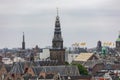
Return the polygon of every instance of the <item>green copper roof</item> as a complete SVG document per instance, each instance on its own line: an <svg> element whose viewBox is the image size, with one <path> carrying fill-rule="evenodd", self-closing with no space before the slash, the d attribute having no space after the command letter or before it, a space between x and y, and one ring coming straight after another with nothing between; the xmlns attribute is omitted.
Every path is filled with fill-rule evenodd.
<svg viewBox="0 0 120 80"><path fill-rule="evenodd" d="M120 38L119 38L115 41L120 41Z"/></svg>
<svg viewBox="0 0 120 80"><path fill-rule="evenodd" d="M105 48L103 45L102 50L106 50L106 46Z"/></svg>

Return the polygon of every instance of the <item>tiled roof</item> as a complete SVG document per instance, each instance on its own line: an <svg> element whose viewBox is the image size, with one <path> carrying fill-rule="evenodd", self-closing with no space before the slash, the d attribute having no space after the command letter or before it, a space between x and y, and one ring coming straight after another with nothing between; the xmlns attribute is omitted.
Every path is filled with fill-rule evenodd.
<svg viewBox="0 0 120 80"><path fill-rule="evenodd" d="M90 57L94 55L94 53L81 53L73 60L76 61L85 61L89 60Z"/></svg>
<svg viewBox="0 0 120 80"><path fill-rule="evenodd" d="M10 72L12 74L23 74L24 72L24 68L22 68L21 64L18 62L19 63L15 63L12 68Z"/></svg>
<svg viewBox="0 0 120 80"><path fill-rule="evenodd" d="M78 76L79 75L79 71L77 67L78 66L43 66L39 67L34 67L32 68L35 74L37 75L42 71L43 72L45 72L50 73L48 72L58 73L62 76L66 76L69 75L74 76Z"/></svg>
<svg viewBox="0 0 120 80"><path fill-rule="evenodd" d="M97 64L103 64L103 61L101 60L88 60L86 63L85 61L83 65L86 67L92 68Z"/></svg>
<svg viewBox="0 0 120 80"><path fill-rule="evenodd" d="M54 65L58 65L58 62L54 60L50 60L52 61L36 61L30 62L31 61L24 62L29 66L47 66Z"/></svg>
<svg viewBox="0 0 120 80"><path fill-rule="evenodd" d="M63 76L64 74L64 76L67 75L79 75L78 68L75 66L46 66L44 67L47 73L48 72L56 72L61 73L59 74Z"/></svg>

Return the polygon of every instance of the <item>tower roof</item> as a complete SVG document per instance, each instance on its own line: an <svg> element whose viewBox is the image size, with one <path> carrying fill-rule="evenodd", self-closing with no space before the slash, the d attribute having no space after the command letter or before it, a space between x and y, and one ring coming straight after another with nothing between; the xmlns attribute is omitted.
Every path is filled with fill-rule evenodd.
<svg viewBox="0 0 120 80"><path fill-rule="evenodd" d="M55 23L54 36L52 42L52 47L55 49L63 49L63 39L61 34L61 30L60 21L58 13L58 7L57 10L57 14L56 18Z"/></svg>
<svg viewBox="0 0 120 80"><path fill-rule="evenodd" d="M61 29L59 17L58 12L58 7L57 10L57 14L55 24L55 28L53 41L63 41L61 34Z"/></svg>

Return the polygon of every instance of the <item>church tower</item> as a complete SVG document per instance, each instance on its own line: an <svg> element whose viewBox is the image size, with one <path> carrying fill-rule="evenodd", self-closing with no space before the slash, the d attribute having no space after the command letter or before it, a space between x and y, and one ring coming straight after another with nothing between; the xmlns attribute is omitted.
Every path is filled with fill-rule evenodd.
<svg viewBox="0 0 120 80"><path fill-rule="evenodd" d="M119 31L119 35L116 41L116 48L119 52L120 50L120 33Z"/></svg>
<svg viewBox="0 0 120 80"><path fill-rule="evenodd" d="M102 42L99 40L97 43L96 51L97 50L99 52L101 52L102 48Z"/></svg>
<svg viewBox="0 0 120 80"><path fill-rule="evenodd" d="M22 48L24 51L25 47L25 42L24 31L23 33L23 37Z"/></svg>
<svg viewBox="0 0 120 80"><path fill-rule="evenodd" d="M54 36L52 42L52 49L50 49L50 59L53 60L57 60L59 64L64 64L65 62L65 49L63 47L63 40L61 32L60 20L58 15L58 11L57 9L57 14L55 23Z"/></svg>

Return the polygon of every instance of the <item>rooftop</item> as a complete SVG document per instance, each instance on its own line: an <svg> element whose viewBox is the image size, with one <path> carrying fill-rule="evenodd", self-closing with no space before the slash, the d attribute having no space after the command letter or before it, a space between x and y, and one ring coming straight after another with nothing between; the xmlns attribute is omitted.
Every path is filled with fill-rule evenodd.
<svg viewBox="0 0 120 80"><path fill-rule="evenodd" d="M90 59L94 54L95 53L81 53L73 60L76 61L86 61Z"/></svg>

